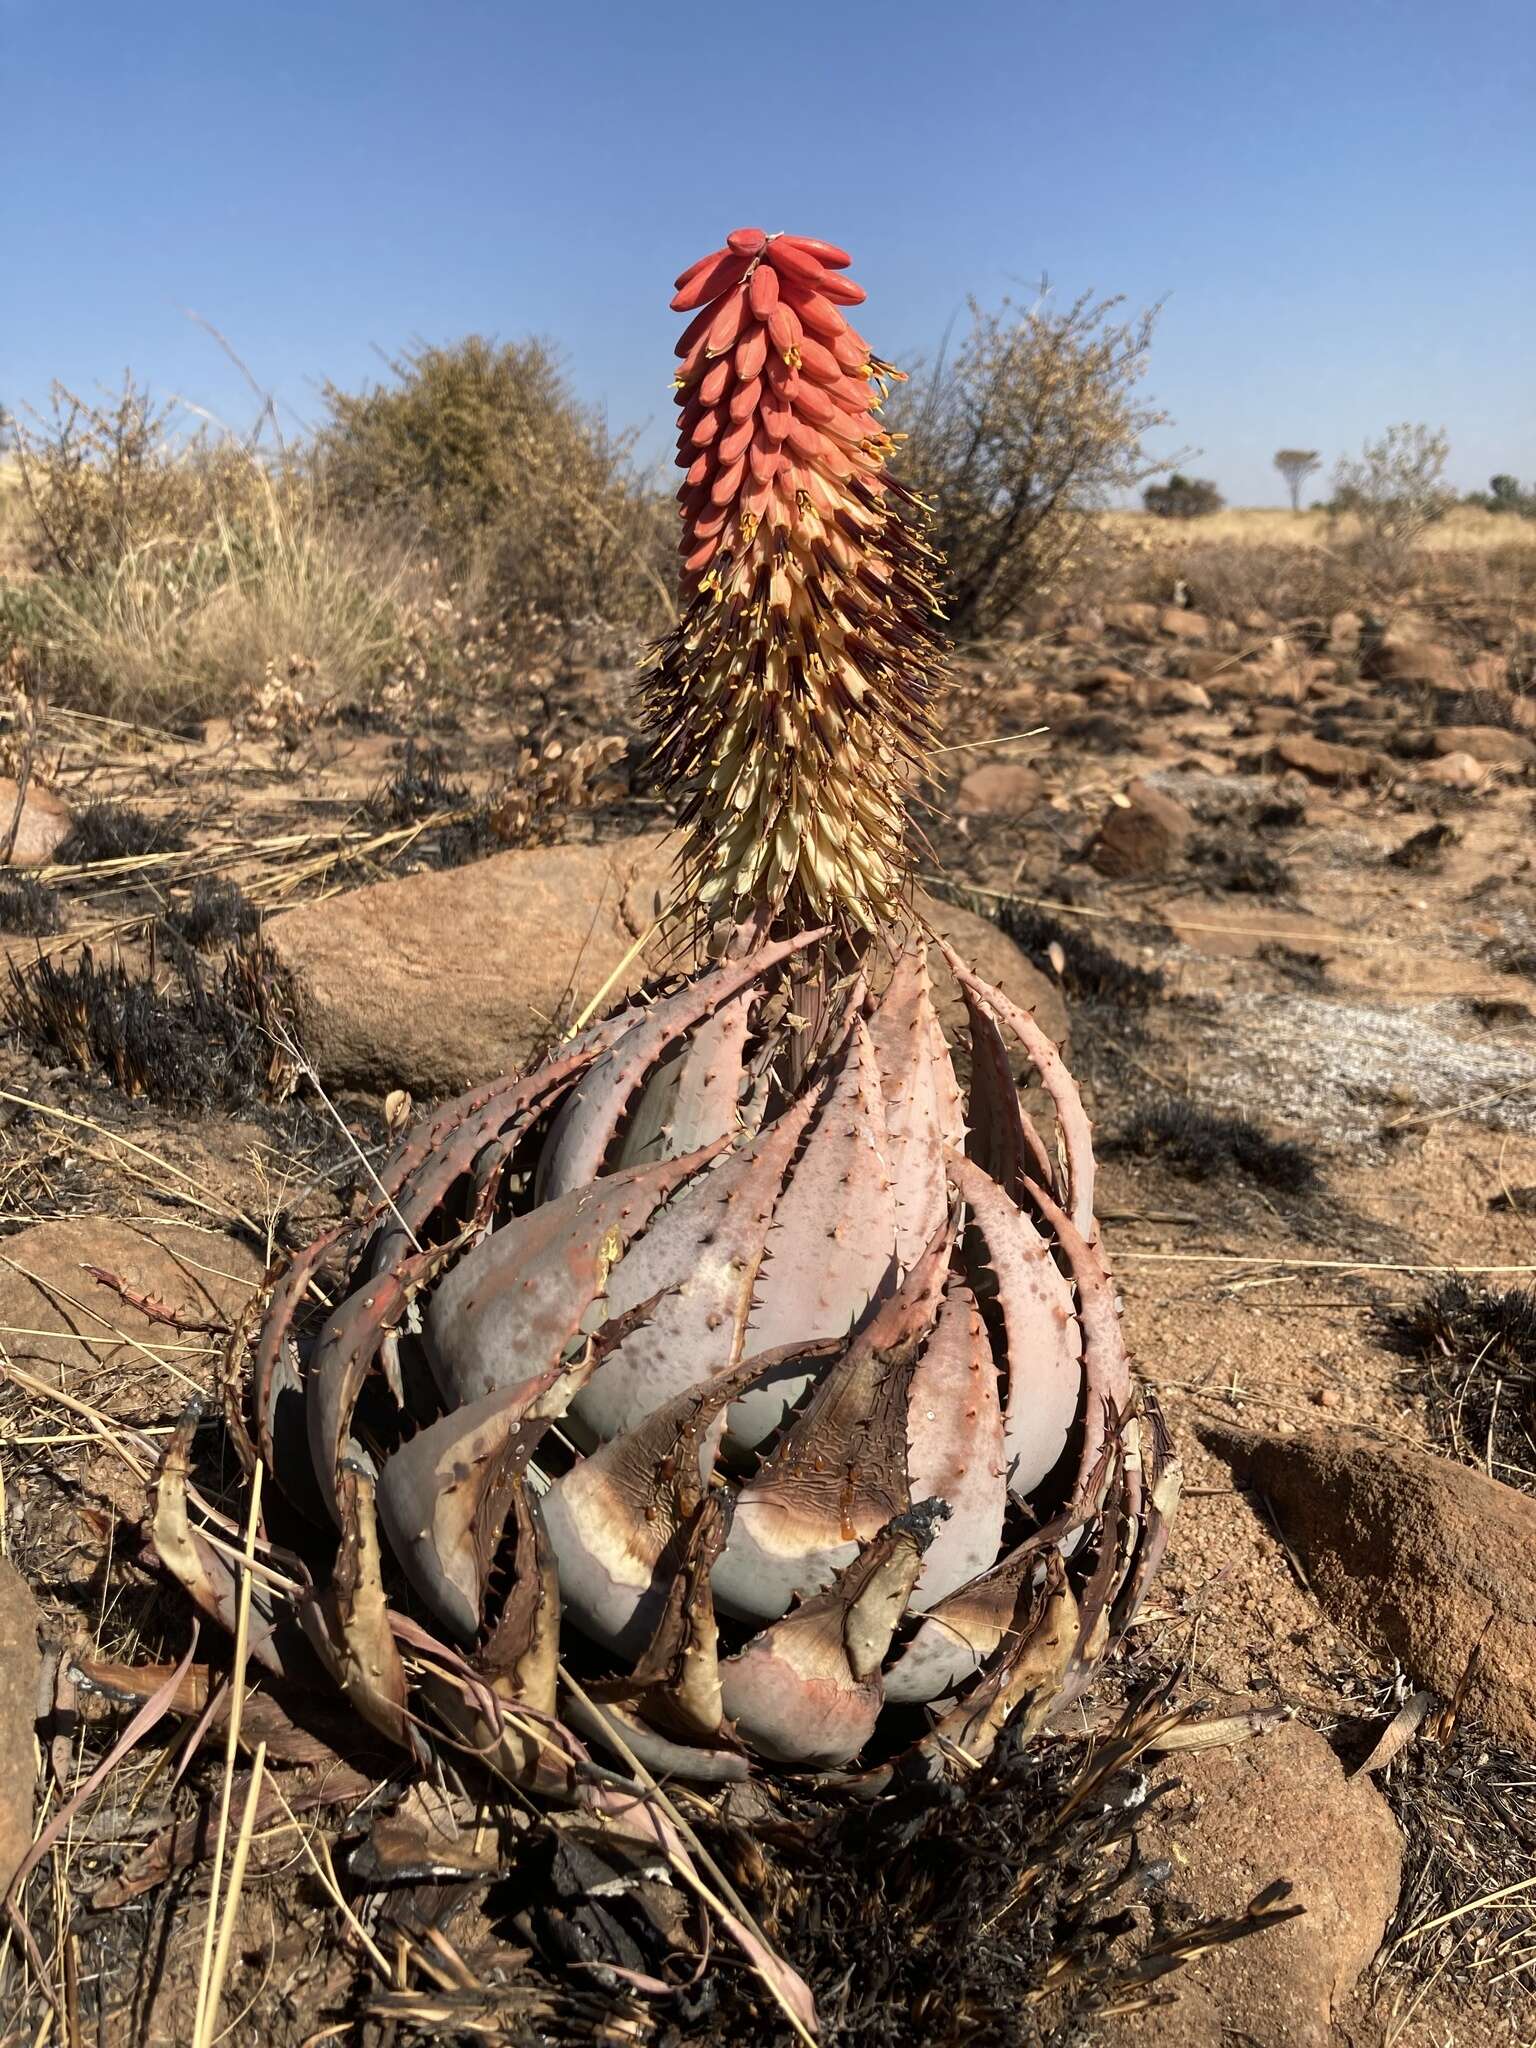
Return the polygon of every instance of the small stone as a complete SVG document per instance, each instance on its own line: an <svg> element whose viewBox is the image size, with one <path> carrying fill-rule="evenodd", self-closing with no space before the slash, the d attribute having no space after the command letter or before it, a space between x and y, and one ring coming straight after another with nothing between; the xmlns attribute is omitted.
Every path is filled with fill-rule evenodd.
<svg viewBox="0 0 1536 2048"><path fill-rule="evenodd" d="M1160 613L1158 607L1145 602L1119 602L1105 605L1103 614L1107 631L1149 644L1157 637Z"/></svg>
<svg viewBox="0 0 1536 2048"><path fill-rule="evenodd" d="M1441 757L1463 752L1482 763L1523 768L1536 764L1536 741L1522 733L1495 726L1447 726L1436 729L1431 735L1431 743Z"/></svg>
<svg viewBox="0 0 1536 2048"><path fill-rule="evenodd" d="M1138 678L1128 670L1112 664L1098 664L1077 679L1079 688L1085 692L1105 690L1117 693L1133 691L1137 686Z"/></svg>
<svg viewBox="0 0 1536 2048"><path fill-rule="evenodd" d="M1338 1390L1332 1386L1318 1390L1313 1397L1316 1405L1322 1408L1332 1410L1340 1407L1342 1398Z"/></svg>
<svg viewBox="0 0 1536 2048"><path fill-rule="evenodd" d="M1394 637L1390 632L1362 663L1362 671L1371 678L1411 688L1459 689L1462 681L1461 668L1454 652L1438 644Z"/></svg>
<svg viewBox="0 0 1536 2048"><path fill-rule="evenodd" d="M1337 784L1361 782L1387 771L1391 767L1380 754L1365 749L1327 742L1307 734L1279 736L1272 750L1277 760L1315 780Z"/></svg>
<svg viewBox="0 0 1536 2048"><path fill-rule="evenodd" d="M1164 636L1188 642L1204 642L1210 638L1210 621L1201 613L1176 606L1163 608L1158 618L1158 628Z"/></svg>
<svg viewBox="0 0 1536 2048"><path fill-rule="evenodd" d="M1491 772L1488 766L1466 751L1458 751L1419 765L1415 772L1416 779L1452 789L1469 790L1477 788L1487 781Z"/></svg>
<svg viewBox="0 0 1536 2048"><path fill-rule="evenodd" d="M1118 879L1164 873L1183 856L1195 822L1189 810L1142 779L1130 783L1124 804L1111 804L1089 849L1089 859L1101 873Z"/></svg>
<svg viewBox="0 0 1536 2048"><path fill-rule="evenodd" d="M961 781L958 793L961 811L1025 815L1038 808L1044 793L1044 784L1038 771L1022 763L992 762L973 768Z"/></svg>
<svg viewBox="0 0 1536 2048"><path fill-rule="evenodd" d="M57 796L34 780L29 782L8 864L14 867L47 866L72 825L73 815L69 807ZM13 778L0 777L0 848L9 830L16 806L19 786Z"/></svg>

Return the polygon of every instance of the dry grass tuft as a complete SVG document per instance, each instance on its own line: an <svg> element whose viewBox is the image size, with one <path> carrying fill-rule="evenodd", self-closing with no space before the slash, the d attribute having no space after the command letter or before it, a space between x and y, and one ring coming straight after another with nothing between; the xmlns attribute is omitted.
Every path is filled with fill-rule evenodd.
<svg viewBox="0 0 1536 2048"><path fill-rule="evenodd" d="M63 902L55 891L31 876L20 875L0 881L0 932L23 936L42 937L57 934L64 926Z"/></svg>

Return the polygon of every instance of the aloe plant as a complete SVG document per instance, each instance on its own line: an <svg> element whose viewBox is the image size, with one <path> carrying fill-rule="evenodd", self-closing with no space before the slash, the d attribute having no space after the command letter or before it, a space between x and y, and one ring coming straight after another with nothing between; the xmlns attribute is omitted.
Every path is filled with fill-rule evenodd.
<svg viewBox="0 0 1536 2048"><path fill-rule="evenodd" d="M382 1173L378 1206L293 1259L269 1289L237 1430L289 1510L285 1596L258 1585L253 1655L294 1670L293 1614L332 1677L377 1731L415 1751L452 1738L510 1777L555 1787L570 1773L561 1727L675 1777L719 1783L765 1766L878 1781L898 1768L963 1776L1010 1722L1033 1731L1075 1696L1139 1599L1164 1542L1178 1475L1154 1407L1133 1381L1096 1221L1090 1124L1062 1057L1034 1020L925 930L914 909L908 803L931 750L945 655L923 509L889 471L878 406L892 371L847 323L849 257L822 241L745 229L682 274L673 306L694 316L677 347L684 607L644 683L659 776L679 800L687 833L674 924L697 962L568 1040L532 1070L472 1090L410 1133ZM231 1571L189 1523L175 1444L159 1480L159 1553L213 1612L231 1612ZM935 974L963 995L965 1090L935 1004ZM1013 1063L1031 1066L1054 1113L1049 1137L1021 1106ZM308 1304L317 1291L334 1304L316 1333Z"/></svg>

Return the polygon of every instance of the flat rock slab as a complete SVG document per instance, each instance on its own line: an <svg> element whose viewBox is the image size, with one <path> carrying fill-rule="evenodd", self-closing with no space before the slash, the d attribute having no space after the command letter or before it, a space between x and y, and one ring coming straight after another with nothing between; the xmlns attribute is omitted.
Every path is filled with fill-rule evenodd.
<svg viewBox="0 0 1536 2048"><path fill-rule="evenodd" d="M1181 1788L1155 1807L1137 1842L1144 1858L1168 1858L1174 1867L1167 1892L1203 1919L1240 1915L1255 1896L1279 1879L1293 1887L1286 1903L1304 1907L1301 1916L1201 1954L1169 1981L1175 2001L1172 2008L1102 2023L1094 2032L1108 2048L1216 2048L1240 2042L1248 2048L1332 2048L1346 2039L1356 1984L1377 1951L1398 1898L1403 1842L1388 1806L1369 1778L1348 1778L1324 1736L1295 1723L1231 1748L1181 1754L1174 1760Z"/></svg>
<svg viewBox="0 0 1536 2048"><path fill-rule="evenodd" d="M240 1243L168 1217L132 1224L102 1215L40 1223L0 1243L0 1339L8 1359L48 1385L82 1396L110 1410L147 1375L166 1374L165 1398L174 1399L177 1384L187 1393L212 1390L213 1378L215 1337L184 1334L147 1314L92 1277L89 1266L112 1272L136 1297L161 1303L185 1320L209 1322L238 1316L262 1275L261 1261Z"/></svg>
<svg viewBox="0 0 1536 2048"><path fill-rule="evenodd" d="M272 919L266 933L299 986L303 1046L325 1084L380 1094L403 1087L422 1098L447 1095L490 1075L519 1068L556 1039L600 992L605 1009L641 984L658 963L640 944L672 898L675 839L647 833L604 844L512 851L461 869L381 883ZM1036 1015L1043 1029L1058 1043L1066 1037L1067 1013L1061 993L994 924L967 910L923 896L919 908L982 975ZM941 974L936 990L942 1019L951 1035L964 1024L963 1003Z"/></svg>
<svg viewBox="0 0 1536 2048"><path fill-rule="evenodd" d="M267 935L300 984L304 1048L326 1084L380 1093L402 1086L423 1097L449 1095L480 1078L522 1067L540 1047L550 1044L611 979L614 1000L645 978L640 959L620 974L625 957L648 926L668 869L661 838L645 835L605 844L512 851L457 870L416 874L297 909L268 923Z"/></svg>
<svg viewBox="0 0 1536 2048"><path fill-rule="evenodd" d="M9 1562L0 1557L0 1898L4 1895L33 1841L37 1774L34 1734L41 1663L38 1633L42 1616L27 1586Z"/></svg>
<svg viewBox="0 0 1536 2048"><path fill-rule="evenodd" d="M1327 1612L1367 1642L1399 1658L1415 1682L1459 1703L1468 1715L1525 1755L1536 1754L1536 1501L1462 1464L1352 1430L1320 1431L1284 1438L1211 1425L1200 1434L1242 1480L1261 1488Z"/></svg>

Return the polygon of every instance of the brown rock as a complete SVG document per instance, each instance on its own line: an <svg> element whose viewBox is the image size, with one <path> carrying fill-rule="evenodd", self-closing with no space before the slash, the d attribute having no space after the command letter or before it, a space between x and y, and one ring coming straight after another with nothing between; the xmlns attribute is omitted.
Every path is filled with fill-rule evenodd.
<svg viewBox="0 0 1536 2048"><path fill-rule="evenodd" d="M143 1382L157 1370L145 1350L163 1350L170 1332L90 1277L88 1265L108 1270L139 1296L152 1297L197 1320L232 1319L244 1307L263 1270L260 1260L235 1239L211 1239L205 1230L167 1216L133 1224L100 1215L39 1223L6 1240L0 1268L0 1322L9 1359L34 1375L56 1385L63 1368L70 1390L111 1406L115 1382L138 1383L138 1399L143 1399ZM211 1372L211 1358L184 1369Z"/></svg>
<svg viewBox="0 0 1536 2048"><path fill-rule="evenodd" d="M1261 733L1282 733L1297 724L1297 713L1285 705L1261 704L1254 707L1249 716L1249 723L1253 731Z"/></svg>
<svg viewBox="0 0 1536 2048"><path fill-rule="evenodd" d="M1096 645L1100 637L1100 630L1087 623L1080 622L1066 625L1058 635L1062 643L1069 646L1090 647Z"/></svg>
<svg viewBox="0 0 1536 2048"><path fill-rule="evenodd" d="M1333 615L1330 624L1328 639L1328 652L1338 656L1351 656L1357 652L1364 624L1362 615L1352 610L1342 610Z"/></svg>
<svg viewBox="0 0 1536 2048"><path fill-rule="evenodd" d="M1149 697L1150 708L1160 712L1191 711L1211 711L1212 701L1208 693L1200 684L1180 679L1168 679L1151 686Z"/></svg>
<svg viewBox="0 0 1536 2048"><path fill-rule="evenodd" d="M1296 770L1314 780L1338 784L1360 782L1390 770L1390 766L1380 754L1364 749L1322 741L1310 735L1284 735L1275 742L1272 753L1285 766Z"/></svg>
<svg viewBox="0 0 1536 2048"><path fill-rule="evenodd" d="M672 899L675 839L644 833L613 843L508 852L466 868L380 884L273 919L267 933L299 981L305 1048L324 1080L381 1094L404 1087L419 1098L442 1096L468 1083L522 1065L603 990L604 1009L642 983L653 964L642 954L625 959ZM1064 1038L1068 1019L1060 992L990 920L919 894L919 907L983 975L1035 1014L1051 1037ZM941 1015L952 1032L964 1023L963 1004L939 981Z"/></svg>
<svg viewBox="0 0 1536 2048"><path fill-rule="evenodd" d="M419 1096L447 1095L472 1080L519 1067L582 1009L614 975L666 896L670 859L662 836L645 834L614 843L513 851L452 872L425 873L372 886L280 916L267 926L268 936L300 984L304 1046L325 1082L383 1093L404 1086ZM645 978L638 958L610 986L613 1000Z"/></svg>
<svg viewBox="0 0 1536 2048"><path fill-rule="evenodd" d="M71 810L59 797L33 780L29 782L8 864L17 867L44 866L52 860L58 846L67 834L73 821ZM0 777L0 848L10 829L18 794L18 783L12 778Z"/></svg>
<svg viewBox="0 0 1536 2048"><path fill-rule="evenodd" d="M1163 636L1187 642L1204 642L1210 638L1210 622L1205 616L1195 611L1176 606L1163 608L1158 617L1158 627Z"/></svg>
<svg viewBox="0 0 1536 2048"><path fill-rule="evenodd" d="M1536 764L1536 741L1524 734L1496 726L1448 726L1437 729L1431 736L1437 754L1444 756L1464 751L1485 764L1523 768Z"/></svg>
<svg viewBox="0 0 1536 2048"><path fill-rule="evenodd" d="M41 1662L38 1637L42 1616L27 1586L9 1562L0 1557L0 1898L7 1892L16 1871L33 1842L37 1773L34 1733Z"/></svg>
<svg viewBox="0 0 1536 2048"><path fill-rule="evenodd" d="M1510 690L1511 678L1511 664L1507 655L1500 652L1483 652L1472 658L1466 666L1466 687L1471 691L1507 696Z"/></svg>
<svg viewBox="0 0 1536 2048"><path fill-rule="evenodd" d="M1362 661L1362 671L1372 678L1404 686L1449 689L1459 688L1462 680L1460 664L1452 650L1434 643L1395 638L1390 635Z"/></svg>
<svg viewBox="0 0 1536 2048"><path fill-rule="evenodd" d="M1103 611L1105 626L1108 631L1148 644L1156 639L1160 615L1158 606L1143 602L1120 602L1105 605Z"/></svg>
<svg viewBox="0 0 1536 2048"><path fill-rule="evenodd" d="M962 811L1024 815L1037 808L1044 796L1044 783L1038 771L1022 763L991 762L972 769L959 784L959 804Z"/></svg>
<svg viewBox="0 0 1536 2048"><path fill-rule="evenodd" d="M1079 688L1086 692L1104 689L1118 692L1135 690L1139 679L1126 669L1110 664L1099 664L1077 679Z"/></svg>
<svg viewBox="0 0 1536 2048"><path fill-rule="evenodd" d="M1192 815L1180 803L1140 779L1129 784L1126 804L1110 806L1089 849L1089 859L1100 872L1118 879L1162 873L1181 858L1195 825Z"/></svg>
<svg viewBox="0 0 1536 2048"><path fill-rule="evenodd" d="M1201 1435L1241 1476L1260 1486L1326 1610L1342 1624L1401 1661L1416 1682L1461 1703L1467 1714L1526 1755L1536 1753L1536 1501L1460 1463L1350 1430L1318 1431L1283 1440L1211 1425Z"/></svg>
<svg viewBox="0 0 1536 2048"><path fill-rule="evenodd" d="M1403 1843L1386 1802L1367 1777L1348 1778L1326 1740L1312 1729L1295 1723L1232 1748L1202 1751L1177 1759L1183 1791L1156 1808L1137 1840L1145 1857L1166 1857L1175 1865L1169 1891L1204 1919L1240 1914L1256 1894L1280 1878L1289 1880L1303 1915L1200 1955L1170 1981L1176 1999L1171 2009L1110 2022L1101 2029L1106 2048L1206 2048L1241 2041L1249 2048L1333 2048L1350 2016L1355 1985L1377 1950L1398 1896Z"/></svg>
<svg viewBox="0 0 1536 2048"><path fill-rule="evenodd" d="M1480 762L1467 752L1456 752L1419 765L1415 769L1415 779L1454 789L1468 790L1476 788L1488 780L1491 771L1486 763Z"/></svg>

